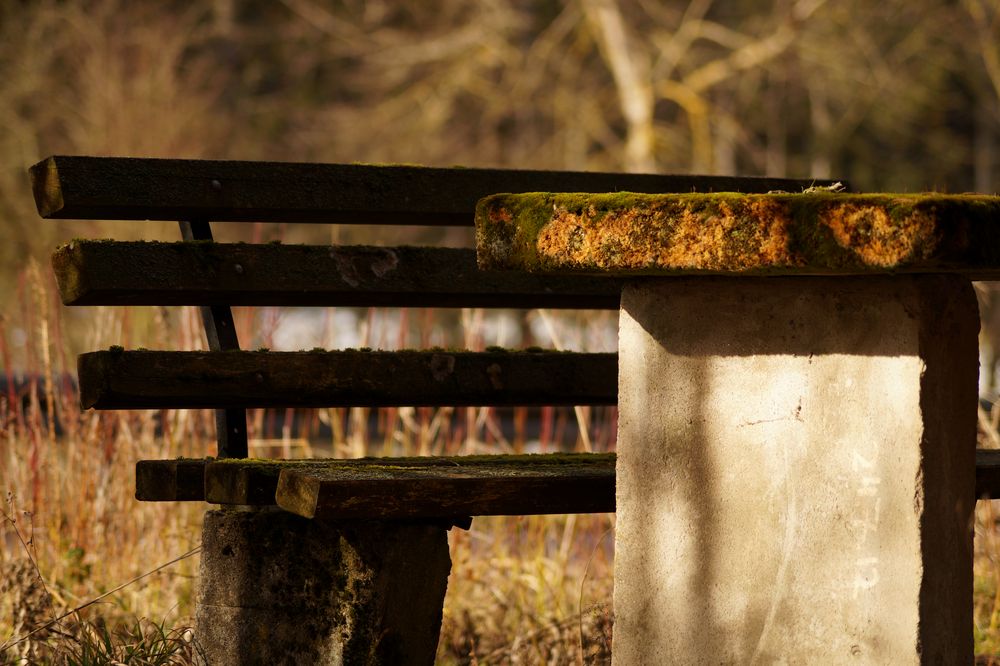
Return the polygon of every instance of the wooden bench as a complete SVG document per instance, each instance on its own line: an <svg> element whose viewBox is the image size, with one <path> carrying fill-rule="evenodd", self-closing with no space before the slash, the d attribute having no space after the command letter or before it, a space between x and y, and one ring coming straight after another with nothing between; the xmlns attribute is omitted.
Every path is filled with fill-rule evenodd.
<svg viewBox="0 0 1000 666"><path fill-rule="evenodd" d="M52 263L66 305L200 305L210 350L206 352L133 351L116 348L79 357L81 404L94 409L205 408L217 409L218 447L216 459L138 461L136 469L136 497L148 501L204 500L217 505L278 508L316 522L360 520L440 527L468 526L473 515L614 512L614 454L577 454L345 460L247 461L246 408L263 407L523 405L615 405L617 398L617 355L545 351L265 352L239 351L230 305L465 307L618 309L620 282L608 279L516 275L478 270L472 249L228 244L213 243L210 221L472 226L477 200L492 193L537 191L650 192L800 190L811 182L769 179L350 165L229 162L56 156L44 160L29 170L38 211L46 219L180 220L182 243L76 241L56 251ZM433 603L419 637L397 627L414 622L386 615L385 605L410 603L391 596L354 608L355 616L378 614L369 633L331 628L293 630L301 616L287 611L281 635L264 640L274 656L306 642L301 659L325 658L324 636L336 634L341 655L357 655L362 643L366 661L391 661L402 654L408 663L431 662L440 620L440 597ZM264 616L201 614L198 627L213 663L235 663L246 627ZM242 584L229 577L219 584L207 567L220 566L206 530L202 598L204 607L267 604L242 595L237 603L225 595ZM377 575L409 577L413 564L384 564L395 557L378 552L380 540L390 542L381 525L357 552L375 552ZM1000 461L983 451L977 461L981 496L1000 485ZM272 520L306 542L308 529L283 517ZM355 538L354 528L336 528L343 539ZM277 546L264 555L294 557ZM444 595L442 584L420 596ZM226 523L218 534L237 529ZM204 599L218 594L218 605Z"/></svg>

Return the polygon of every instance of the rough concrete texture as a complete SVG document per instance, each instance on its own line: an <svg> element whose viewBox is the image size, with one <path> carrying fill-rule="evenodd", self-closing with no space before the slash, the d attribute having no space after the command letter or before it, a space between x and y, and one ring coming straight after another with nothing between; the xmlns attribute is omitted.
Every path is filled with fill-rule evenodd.
<svg viewBox="0 0 1000 666"><path fill-rule="evenodd" d="M210 666L267 664L434 664L450 561L445 529L433 526L386 522L309 520L271 508L262 509L209 511L205 518L196 634Z"/></svg>
<svg viewBox="0 0 1000 666"><path fill-rule="evenodd" d="M840 194L822 191L802 194L740 194L734 193L649 195L629 193L598 194L544 193L494 195L480 201L476 215L478 260L482 269L511 268L531 271L636 274L719 273L782 274L971 271L982 277L1000 272L1000 196L950 195Z"/></svg>
<svg viewBox="0 0 1000 666"><path fill-rule="evenodd" d="M634 283L623 294L620 339L620 426L618 444L614 664L967 664L972 662L972 529L977 376L977 306L970 283L952 276L856 278L673 279Z"/></svg>

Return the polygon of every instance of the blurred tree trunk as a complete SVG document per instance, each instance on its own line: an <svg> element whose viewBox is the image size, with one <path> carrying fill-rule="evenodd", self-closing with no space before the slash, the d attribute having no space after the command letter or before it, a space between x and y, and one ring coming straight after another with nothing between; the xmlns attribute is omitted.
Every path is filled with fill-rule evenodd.
<svg viewBox="0 0 1000 666"><path fill-rule="evenodd" d="M653 121L654 99L649 79L649 53L637 49L637 43L630 40L618 3L614 0L582 0L583 11L599 45L601 53L613 77L621 111L626 123L626 141L624 151L624 167L630 172L655 172L657 168L654 152L654 140Z"/></svg>
<svg viewBox="0 0 1000 666"><path fill-rule="evenodd" d="M212 0L212 17L215 30L221 35L230 39L233 35L235 24L235 11L234 0Z"/></svg>
<svg viewBox="0 0 1000 666"><path fill-rule="evenodd" d="M785 83L784 78L779 70L773 69L769 72L767 89L764 98L764 105L766 121L765 174L770 177L783 177L787 175L787 126L789 119L785 114L784 93Z"/></svg>
<svg viewBox="0 0 1000 666"><path fill-rule="evenodd" d="M975 191L983 193L998 193L998 188L997 180L995 176L996 156L997 124L998 113L996 100L990 99L983 99L976 106L973 144L974 186Z"/></svg>
<svg viewBox="0 0 1000 666"><path fill-rule="evenodd" d="M809 108L811 146L809 175L814 178L821 179L828 179L832 177L832 161L831 148L822 142L822 138L828 137L833 123L828 104L828 93L824 82L810 81L806 83Z"/></svg>

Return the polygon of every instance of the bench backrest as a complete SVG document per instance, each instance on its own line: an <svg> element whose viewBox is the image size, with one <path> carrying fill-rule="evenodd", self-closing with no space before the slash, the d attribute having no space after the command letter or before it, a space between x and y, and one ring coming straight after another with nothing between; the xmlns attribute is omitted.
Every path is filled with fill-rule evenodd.
<svg viewBox="0 0 1000 666"><path fill-rule="evenodd" d="M321 351L292 353L240 352L230 305L365 306L618 309L621 282L609 279L523 275L478 270L474 250L431 247L312 246L214 243L210 221L472 226L477 200L499 192L561 191L584 192L799 191L815 182L779 179L360 165L338 165L55 156L29 169L39 215L57 219L178 220L184 243L76 241L58 250L52 260L63 302L68 305L200 305L209 346L209 352L102 351L82 355L78 364L82 406L103 409L160 408L216 408L220 458L247 457L247 407L558 405L615 404L618 395L616 354L434 350L401 352ZM148 499L197 499L204 469L196 464L162 461L139 470L139 496ZM251 478L224 467L231 497L272 492L275 480L266 470ZM384 240L392 243L391 230L385 229Z"/></svg>

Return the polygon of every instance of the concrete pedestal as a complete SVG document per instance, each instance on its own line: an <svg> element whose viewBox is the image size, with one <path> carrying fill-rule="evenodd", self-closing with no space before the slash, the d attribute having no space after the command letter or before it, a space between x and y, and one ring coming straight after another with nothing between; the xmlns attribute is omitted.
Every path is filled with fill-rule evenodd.
<svg viewBox="0 0 1000 666"><path fill-rule="evenodd" d="M227 510L207 512L205 519L196 634L211 666L270 664L433 664L440 629L442 605L451 564L445 530L434 526L385 522L308 520L276 509L247 511Z"/></svg>
<svg viewBox="0 0 1000 666"><path fill-rule="evenodd" d="M974 504L978 315L971 283L959 276L904 277L684 278L633 283L623 294L620 336L620 426L618 444L614 664L887 664L972 662L972 512Z"/></svg>

